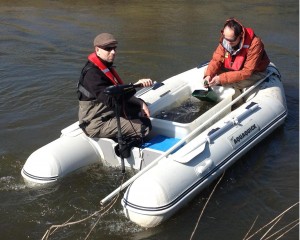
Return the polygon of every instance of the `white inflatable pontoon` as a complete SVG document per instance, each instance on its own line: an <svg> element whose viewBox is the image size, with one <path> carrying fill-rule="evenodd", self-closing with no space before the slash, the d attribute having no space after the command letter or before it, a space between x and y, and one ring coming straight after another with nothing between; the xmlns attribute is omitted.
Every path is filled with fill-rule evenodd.
<svg viewBox="0 0 300 240"><path fill-rule="evenodd" d="M143 227L154 227L167 219L219 176L238 159L283 123L287 115L287 110L284 92L279 73L274 65L270 64L268 68L268 76L249 88L244 90L243 94L233 101L234 89L215 86L213 90L220 96L220 102L192 121L187 123L181 123L154 117L159 115L171 106L179 106L191 97L194 90L205 89L202 82L205 66L195 68L165 80L161 86L155 89L141 89L136 95L144 100L149 106L153 128L143 148L132 148L130 157L125 159L125 166L139 171L134 177L130 179L103 200L103 204L128 185L122 201L125 215L132 221ZM21 172L27 184L31 186L55 182L76 170L94 163L102 163L108 166L121 166L122 160L115 153L116 142L110 139L95 139L87 137L81 130L77 122L62 130L61 137L37 150L29 156ZM243 98L245 103L233 111L231 111L233 104Z"/></svg>

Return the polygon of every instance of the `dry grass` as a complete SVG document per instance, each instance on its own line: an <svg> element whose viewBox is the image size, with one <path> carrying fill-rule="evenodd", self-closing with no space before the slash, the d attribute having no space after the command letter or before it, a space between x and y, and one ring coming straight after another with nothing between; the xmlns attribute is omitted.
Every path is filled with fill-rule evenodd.
<svg viewBox="0 0 300 240"><path fill-rule="evenodd" d="M221 176L216 184L213 189L209 196L209 197L206 202L202 210L198 219L195 227L191 235L190 240L192 240L192 239L199 224L201 218L203 214L205 209L206 209L206 207L212 196L219 183L220 183L225 173L224 171L222 175L223 176Z"/></svg>
<svg viewBox="0 0 300 240"><path fill-rule="evenodd" d="M250 233L254 227L255 224L258 218L258 215L256 218L248 231L243 239L244 240L249 240L254 238L255 236L255 239L266 240L276 240L281 238L287 234L294 228L299 225L299 218L294 220L282 227L276 231L274 231L274 230L276 226L283 218L286 213L287 213L299 204L299 202L297 202L285 210L280 214L268 223L254 232L254 233L250 235ZM201 218L210 200L218 185L221 181L225 173L225 171L214 187L207 200L202 210L198 219L195 227L191 235L190 240L194 237L195 232L199 224ZM263 235L259 237L258 234ZM271 231L273 230L274 232Z"/></svg>
<svg viewBox="0 0 300 240"><path fill-rule="evenodd" d="M97 216L97 220L96 221L93 225L86 237L84 238L85 240L88 239L88 238L95 227L103 216L114 206L118 199L120 195L121 190L120 191L106 206L101 207L101 209L97 211L96 211L87 217L79 220L77 221L70 222L74 215L68 220L64 223L63 224L55 225L50 226L43 236L42 239L43 240L48 240L50 236L54 234L59 228L63 228L69 226L75 225L81 223L82 223L90 219L95 216ZM122 182L120 186L123 184L125 178L125 174L123 174ZM122 189L121 187L119 188Z"/></svg>
<svg viewBox="0 0 300 240"><path fill-rule="evenodd" d="M280 214L265 225L254 232L250 236L250 233L254 227L257 220L258 216L256 218L248 231L243 239L244 240L249 240L253 238L263 240L276 240L281 238L290 232L294 228L299 225L299 218L294 220L272 233L271 233L274 229L277 224L283 219L284 215L299 204L299 201L285 210ZM102 216L103 216L114 206L118 199L122 188L120 186L120 192L105 206L104 206L99 210L93 213L87 217L83 219L76 221L71 221L74 216L73 216L63 224L50 226L48 230L47 230L41 240L48 240L50 236L54 234L59 228L70 226L84 222L92 218L93 217L97 216L97 220L93 225L86 237L83 239L87 240L91 233L100 220ZM201 212L197 221L194 229L190 237L190 240L193 238L200 221L207 206L211 198L217 187L221 181L225 173L224 172L214 187L207 200ZM121 186L122 186L124 179L125 174L123 177ZM262 235L261 237L258 237L258 233Z"/></svg>
<svg viewBox="0 0 300 240"><path fill-rule="evenodd" d="M299 202L297 202L284 211L268 223L262 227L260 228L251 235L248 237L252 229L253 228L258 217L255 220L250 229L247 233L243 239L244 240L248 240L254 238L252 237L257 237L257 235L263 231L267 231L259 238L262 240L272 239L276 240L279 239L284 236L288 233L294 228L299 225L299 218L294 220L278 230L273 233L271 233L271 229L275 228L276 224L280 222L286 213L299 204Z"/></svg>

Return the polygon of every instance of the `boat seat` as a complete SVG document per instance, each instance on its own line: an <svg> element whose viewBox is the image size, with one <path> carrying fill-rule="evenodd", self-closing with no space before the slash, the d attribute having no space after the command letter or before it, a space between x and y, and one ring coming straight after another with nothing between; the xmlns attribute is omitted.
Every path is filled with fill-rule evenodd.
<svg viewBox="0 0 300 240"><path fill-rule="evenodd" d="M63 136L67 136L74 137L80 134L83 134L83 132L81 128L79 126L79 121L76 122L69 126L61 130L62 137Z"/></svg>
<svg viewBox="0 0 300 240"><path fill-rule="evenodd" d="M137 167L140 163L139 171L140 170L152 163L152 162L177 143L182 139L177 138L169 137L162 135L157 135L152 138L148 140L143 144L141 148L142 150L142 157L140 162L135 164ZM140 152L140 149L136 147L132 149L132 155L136 154ZM173 151L174 153L177 149Z"/></svg>
<svg viewBox="0 0 300 240"><path fill-rule="evenodd" d="M173 146L181 140L182 139L177 138L169 137L162 135L157 135L142 145L142 148L148 148L164 152L171 148Z"/></svg>

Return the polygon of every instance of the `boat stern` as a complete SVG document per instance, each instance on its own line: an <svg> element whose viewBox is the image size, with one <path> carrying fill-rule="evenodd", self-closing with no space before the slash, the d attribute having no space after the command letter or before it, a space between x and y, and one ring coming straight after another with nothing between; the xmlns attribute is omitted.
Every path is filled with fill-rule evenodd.
<svg viewBox="0 0 300 240"><path fill-rule="evenodd" d="M64 135L50 143L38 149L30 155L25 163L21 172L26 184L30 186L33 186L37 184L43 184L52 183L58 180L74 171L92 164L101 162L101 156L96 146L92 139L90 139L83 134L80 134L75 136L64 136Z"/></svg>

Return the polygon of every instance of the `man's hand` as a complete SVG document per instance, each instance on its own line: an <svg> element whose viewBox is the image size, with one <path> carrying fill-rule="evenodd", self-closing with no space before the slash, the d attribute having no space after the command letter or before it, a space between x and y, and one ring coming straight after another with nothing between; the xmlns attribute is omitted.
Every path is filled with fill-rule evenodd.
<svg viewBox="0 0 300 240"><path fill-rule="evenodd" d="M207 81L208 85L211 86L219 85L220 84L220 80L219 76L216 75L215 77L211 78L210 76L206 76L204 79L204 81Z"/></svg>
<svg viewBox="0 0 300 240"><path fill-rule="evenodd" d="M142 101L141 108L141 117L145 117L149 118L150 116L150 112L148 108L148 107L145 102Z"/></svg>
<svg viewBox="0 0 300 240"><path fill-rule="evenodd" d="M221 84L220 83L220 77L216 75L216 76L211 79L211 81L209 81L209 86L213 86Z"/></svg>
<svg viewBox="0 0 300 240"><path fill-rule="evenodd" d="M137 83L136 81L135 85L140 84L142 84L143 87L149 87L153 85L153 84L152 80L148 78L149 79L140 79Z"/></svg>

